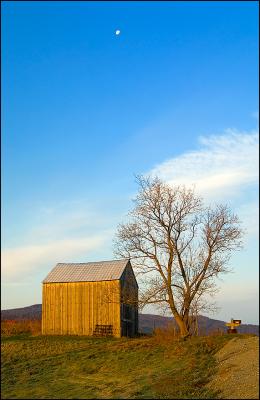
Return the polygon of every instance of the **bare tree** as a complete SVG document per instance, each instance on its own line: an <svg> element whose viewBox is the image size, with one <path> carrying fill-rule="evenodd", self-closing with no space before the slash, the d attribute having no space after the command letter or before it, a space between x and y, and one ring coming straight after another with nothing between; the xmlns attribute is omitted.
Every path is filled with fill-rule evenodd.
<svg viewBox="0 0 260 400"><path fill-rule="evenodd" d="M140 298L141 307L147 304L156 304L169 309L177 322L182 337L190 336L194 331L194 316L210 305L205 300L205 296L213 294L217 290L216 279L219 275L230 271L228 265L232 251L240 248L242 232L238 218L227 206L219 205L213 208L204 206L201 199L193 191L182 186L171 187L157 178L151 178L137 177L140 188L139 192L134 202L134 208L129 214L130 218L129 222L119 225L115 241L115 254L120 257L130 258L131 262L137 273L145 278L146 287Z"/></svg>

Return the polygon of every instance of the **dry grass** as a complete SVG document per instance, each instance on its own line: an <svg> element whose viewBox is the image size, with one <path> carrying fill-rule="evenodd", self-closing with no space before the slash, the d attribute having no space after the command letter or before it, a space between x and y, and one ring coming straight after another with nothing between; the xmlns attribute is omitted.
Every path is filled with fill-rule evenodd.
<svg viewBox="0 0 260 400"><path fill-rule="evenodd" d="M226 334L223 329L218 328L218 329L213 330L208 333L209 336L221 336L225 334Z"/></svg>
<svg viewBox="0 0 260 400"><path fill-rule="evenodd" d="M179 329L174 326L174 324L169 323L166 327L160 328L155 328L153 332L154 340L158 343L162 343L164 344L172 342L174 340L179 340L180 338L180 333ZM226 335L224 331L220 329L216 329L211 331L207 334L201 330L200 334L198 335L194 335L194 337L198 336L202 337L213 336L221 336Z"/></svg>
<svg viewBox="0 0 260 400"><path fill-rule="evenodd" d="M56 399L67 398L90 399L101 398L145 399L150 398L209 399L216 398L216 392L205 387L215 370L214 354L231 337L197 337L184 341L163 332L162 336L145 337L132 339L98 338L79 336L33 336L29 334L11 335L2 335L2 398L12 399L39 398L49 398Z"/></svg>
<svg viewBox="0 0 260 400"><path fill-rule="evenodd" d="M76 398L81 399L112 398L144 398L207 399L217 398L217 391L206 386L209 381L215 373L216 364L214 354L228 341L234 337L230 335L220 335L190 338L184 341L180 338L177 332L172 325L165 329L156 329L153 336L146 336L133 339L123 338L97 338L82 336L40 336L40 321L4 321L1 328L2 332L2 398L15 398L19 399L30 398Z"/></svg>
<svg viewBox="0 0 260 400"><path fill-rule="evenodd" d="M1 334L4 335L9 336L21 334L30 334L34 336L36 335L40 335L41 333L41 321L39 320L24 320L20 321L12 320L4 320L6 321L1 321Z"/></svg>
<svg viewBox="0 0 260 400"><path fill-rule="evenodd" d="M180 335L178 330L172 325L174 324L168 324L168 326L164 328L155 328L153 334L153 339L156 344L168 345L172 343L173 341L177 341L180 339Z"/></svg>

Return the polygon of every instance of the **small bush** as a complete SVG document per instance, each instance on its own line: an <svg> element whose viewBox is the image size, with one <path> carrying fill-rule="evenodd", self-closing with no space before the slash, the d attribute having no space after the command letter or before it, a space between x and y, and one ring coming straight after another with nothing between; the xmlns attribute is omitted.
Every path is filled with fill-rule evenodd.
<svg viewBox="0 0 260 400"><path fill-rule="evenodd" d="M221 336L225 334L224 330L223 330L219 328L214 330L213 330L209 332L209 336Z"/></svg>
<svg viewBox="0 0 260 400"><path fill-rule="evenodd" d="M12 336L10 335L25 334L37 335L41 334L41 321L39 320L23 320L19 321L13 320L4 320L6 321L1 321L1 334L3 335Z"/></svg>
<svg viewBox="0 0 260 400"><path fill-rule="evenodd" d="M155 328L153 332L154 340L158 343L160 343L165 344L170 343L174 340L178 339L180 336L179 330L172 324L168 324L167 327L163 328Z"/></svg>

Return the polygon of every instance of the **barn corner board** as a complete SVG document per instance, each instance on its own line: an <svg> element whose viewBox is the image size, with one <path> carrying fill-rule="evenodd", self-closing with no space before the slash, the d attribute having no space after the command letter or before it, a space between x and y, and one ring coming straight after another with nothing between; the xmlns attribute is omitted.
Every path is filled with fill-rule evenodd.
<svg viewBox="0 0 260 400"><path fill-rule="evenodd" d="M138 286L136 280L130 261L126 259L118 260L97 262L81 263L58 263L50 272L42 282L42 333L46 335L80 335L99 336L108 335L118 337L126 336L133 337L137 335L138 331Z"/></svg>

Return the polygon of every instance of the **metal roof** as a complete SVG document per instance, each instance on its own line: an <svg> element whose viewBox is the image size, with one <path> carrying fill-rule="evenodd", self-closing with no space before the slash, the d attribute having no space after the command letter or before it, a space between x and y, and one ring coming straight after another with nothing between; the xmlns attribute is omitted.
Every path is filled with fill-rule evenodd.
<svg viewBox="0 0 260 400"><path fill-rule="evenodd" d="M78 263L58 263L50 272L43 281L43 283L60 282L102 281L119 280L129 260L127 258L122 260L102 261L98 262Z"/></svg>

